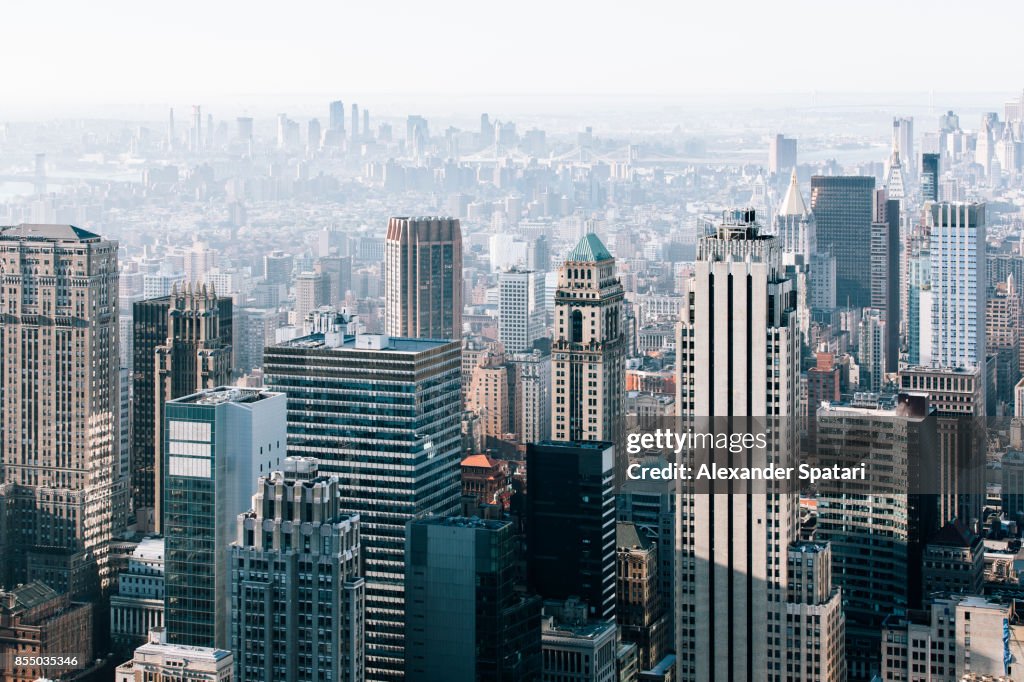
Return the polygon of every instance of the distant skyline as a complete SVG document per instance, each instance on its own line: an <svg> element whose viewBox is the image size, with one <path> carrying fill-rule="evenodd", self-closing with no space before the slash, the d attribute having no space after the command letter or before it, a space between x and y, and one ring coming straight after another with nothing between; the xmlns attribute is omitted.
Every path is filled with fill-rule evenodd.
<svg viewBox="0 0 1024 682"><path fill-rule="evenodd" d="M835 5L804 0L777 3L749 2L543 2L531 0L484 5L471 1L306 3L290 6L258 0L246 4L185 1L165 4L157 17L153 5L116 0L92 5L60 1L8 5L2 15L7 30L0 47L5 73L0 119L147 110L173 102L212 103L225 112L236 102L262 115L263 99L309 101L320 94L351 100L354 94L390 102L427 100L454 112L459 106L475 109L495 98L622 97L625 108L634 100L731 99L745 95L758 100L790 93L851 93L920 93L926 104L928 93L1015 93L1024 85L1014 40L984 40L986 17L1004 27L1024 23L1024 3L998 2L965 14L963 3L939 0L925 4L861 0L837 10ZM974 55L982 68L963 69L958 59ZM964 21L979 24L965 33Z"/></svg>

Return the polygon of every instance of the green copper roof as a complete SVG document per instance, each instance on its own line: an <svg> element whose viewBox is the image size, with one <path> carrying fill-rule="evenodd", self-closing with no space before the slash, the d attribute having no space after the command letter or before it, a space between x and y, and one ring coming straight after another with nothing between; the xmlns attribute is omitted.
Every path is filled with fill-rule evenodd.
<svg viewBox="0 0 1024 682"><path fill-rule="evenodd" d="M566 257L566 261L571 262L598 262L612 259L613 257L595 233L587 233L579 242Z"/></svg>

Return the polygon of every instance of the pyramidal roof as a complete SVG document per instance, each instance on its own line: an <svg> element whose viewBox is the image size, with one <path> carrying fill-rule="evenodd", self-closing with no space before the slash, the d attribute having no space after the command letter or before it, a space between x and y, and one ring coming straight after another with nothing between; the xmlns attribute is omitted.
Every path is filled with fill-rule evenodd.
<svg viewBox="0 0 1024 682"><path fill-rule="evenodd" d="M799 189L796 170L794 169L791 176L791 181L778 211L778 215L789 216L802 216L807 214L808 210Z"/></svg>
<svg viewBox="0 0 1024 682"><path fill-rule="evenodd" d="M566 262L598 262L612 259L613 257L595 233L587 233L569 253L566 258Z"/></svg>

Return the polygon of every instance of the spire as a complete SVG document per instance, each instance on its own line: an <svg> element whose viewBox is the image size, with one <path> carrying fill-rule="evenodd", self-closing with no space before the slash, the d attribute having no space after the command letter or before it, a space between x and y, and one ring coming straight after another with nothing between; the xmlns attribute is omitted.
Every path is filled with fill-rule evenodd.
<svg viewBox="0 0 1024 682"><path fill-rule="evenodd" d="M791 174L791 181L779 209L778 215L785 216L803 216L807 214L808 210L799 189L796 169L794 168Z"/></svg>

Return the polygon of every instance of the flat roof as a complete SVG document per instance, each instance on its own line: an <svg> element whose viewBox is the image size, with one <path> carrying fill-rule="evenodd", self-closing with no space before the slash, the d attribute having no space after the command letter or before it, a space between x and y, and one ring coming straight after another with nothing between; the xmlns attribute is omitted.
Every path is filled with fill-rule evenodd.
<svg viewBox="0 0 1024 682"><path fill-rule="evenodd" d="M24 223L17 225L0 228L0 239L9 240L28 240L65 241L97 241L101 239L100 235L69 224L34 224Z"/></svg>
<svg viewBox="0 0 1024 682"><path fill-rule="evenodd" d="M434 349L452 343L461 343L461 341L445 339L390 337L386 345L378 349L357 347L355 336L346 335L342 341L336 345L329 345L324 333L314 333L275 344L271 347L280 347L310 349L339 350L367 352L395 352L416 353Z"/></svg>
<svg viewBox="0 0 1024 682"><path fill-rule="evenodd" d="M179 404L216 405L226 403L252 403L282 394L262 388L249 388L224 386L208 389L170 401L170 403Z"/></svg>

